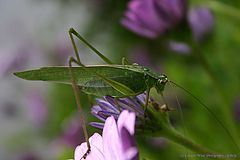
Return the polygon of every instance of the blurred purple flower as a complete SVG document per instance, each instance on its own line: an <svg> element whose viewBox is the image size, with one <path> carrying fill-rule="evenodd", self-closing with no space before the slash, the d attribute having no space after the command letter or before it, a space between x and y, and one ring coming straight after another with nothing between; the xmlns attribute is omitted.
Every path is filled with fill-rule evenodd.
<svg viewBox="0 0 240 160"><path fill-rule="evenodd" d="M155 59L150 56L150 51L146 47L139 45L136 46L130 49L129 55L129 59L133 61L134 63L149 67L153 69L155 71L160 72L162 68L161 65L157 65L154 63Z"/></svg>
<svg viewBox="0 0 240 160"><path fill-rule="evenodd" d="M18 158L18 160L40 160L40 157L35 154L36 153L30 152L24 152L26 153L22 153Z"/></svg>
<svg viewBox="0 0 240 160"><path fill-rule="evenodd" d="M70 121L72 122L68 123L61 138L61 139L63 142L71 147L76 148L80 143L84 141L84 137L79 135L83 135L82 127L79 123L78 117L76 117L76 119Z"/></svg>
<svg viewBox="0 0 240 160"><path fill-rule="evenodd" d="M29 59L29 50L23 46L16 51L12 51L2 50L0 51L3 56L0 60L1 67L0 68L0 76L4 76L14 71L23 69L24 65L26 64Z"/></svg>
<svg viewBox="0 0 240 160"><path fill-rule="evenodd" d="M69 39L65 39L64 37L60 37L54 45L52 52L50 55L51 57L49 58L53 61L51 62L56 64L54 65L68 65L68 58L73 52L73 48L69 43Z"/></svg>
<svg viewBox="0 0 240 160"><path fill-rule="evenodd" d="M185 43L181 42L172 41L168 42L168 46L169 50L170 50L177 53L184 54L190 54L191 52L191 47Z"/></svg>
<svg viewBox="0 0 240 160"><path fill-rule="evenodd" d="M20 44L18 47L7 49L1 49L0 52L1 56L0 63L0 76L6 77L4 76L9 75L13 76L12 75L13 72L25 69L28 66L30 66L34 64L35 66L38 65L43 64L43 55L41 50L37 47L36 47L34 43L25 42L24 44Z"/></svg>
<svg viewBox="0 0 240 160"><path fill-rule="evenodd" d="M96 99L97 105L93 106L92 109L92 114L100 120L104 122L109 116L113 116L116 120L118 119L120 114L122 110L127 110L133 112L135 112L137 117L136 125L140 125L141 123L138 119L144 118L144 111L142 106L145 104L145 98L146 98L145 94L141 94L135 97L131 97L118 99L116 99L116 102L113 97L109 96L104 97L104 99ZM89 124L97 128L103 129L104 125L104 123L94 122L92 122Z"/></svg>
<svg viewBox="0 0 240 160"><path fill-rule="evenodd" d="M136 46L138 47L134 47L131 51L129 57L130 59L134 61L134 63L140 64L144 66L151 66L152 64L150 56L148 51L145 47L141 46Z"/></svg>
<svg viewBox="0 0 240 160"><path fill-rule="evenodd" d="M136 113L125 110L123 111L122 111L116 124L115 117L111 116L106 119L103 130L103 136L102 136L97 133L90 137L91 152L87 155L87 160L96 160L94 159L103 160L134 160L138 159L138 152L135 141L134 136L135 118L135 114ZM87 149L87 146L86 141L79 146L75 149L75 153L74 158L76 160L80 160L85 153Z"/></svg>
<svg viewBox="0 0 240 160"><path fill-rule="evenodd" d="M234 114L236 120L240 122L240 98L238 98L235 103L234 108L234 112L235 116Z"/></svg>
<svg viewBox="0 0 240 160"><path fill-rule="evenodd" d="M191 28L194 40L195 40L198 42L203 40L205 36L209 34L213 30L214 22L214 18L212 12L206 7L199 7L197 8L191 9L188 14L188 20L190 27Z"/></svg>
<svg viewBox="0 0 240 160"><path fill-rule="evenodd" d="M28 115L31 120L36 126L41 127L46 121L48 117L47 104L44 100L43 93L42 93L38 91L34 90L29 93L28 100L29 98L28 105Z"/></svg>
<svg viewBox="0 0 240 160"><path fill-rule="evenodd" d="M125 17L121 20L122 25L123 25L130 30L142 36L150 38L155 38L164 33L172 28L182 20L185 15L186 9L186 0L131 0L128 4L128 9L125 13Z"/></svg>

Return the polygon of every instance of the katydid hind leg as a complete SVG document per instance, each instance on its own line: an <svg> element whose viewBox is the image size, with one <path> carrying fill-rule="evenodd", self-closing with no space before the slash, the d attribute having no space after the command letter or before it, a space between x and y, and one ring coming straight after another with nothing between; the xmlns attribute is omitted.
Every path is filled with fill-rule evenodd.
<svg viewBox="0 0 240 160"><path fill-rule="evenodd" d="M105 56L99 51L94 47L85 39L75 30L72 28L69 29L69 34L72 41L73 41L73 35L74 35L86 45L96 54L105 62L108 64L113 64L113 63L110 59ZM79 55L77 51L77 49L74 41L74 47L75 45L74 49L76 54L77 59L79 60Z"/></svg>
<svg viewBox="0 0 240 160"><path fill-rule="evenodd" d="M81 159L85 159L90 152L91 150L90 141L89 143L89 138L85 121L81 104L79 97L80 93L80 90L78 86L77 85L75 77L73 71L72 67L72 63L75 63L80 66L84 66L81 62L77 47L73 37L70 31L69 30L69 34L71 41L72 45L74 49L74 54L75 52L76 60L74 57L70 57L69 62L69 71L71 79L72 85L73 90L77 106L80 116L80 123L82 126L83 131L85 140L87 144L87 148L88 148L86 152Z"/></svg>
<svg viewBox="0 0 240 160"><path fill-rule="evenodd" d="M80 92L79 88L76 83L75 77L73 73L72 67L72 63L76 63L79 62L72 57L70 57L69 62L69 71L71 78L72 86L76 102L77 106L80 116L80 123L82 126L83 131L85 140L87 144L88 149L87 150L86 152L81 159L85 159L90 152L91 150L91 148L88 135L87 130L86 124L85 122L82 108L81 103L79 98Z"/></svg>
<svg viewBox="0 0 240 160"><path fill-rule="evenodd" d="M95 48L89 43L77 32L72 28L69 29L69 34L74 50L75 54L77 59L75 59L72 61L81 66L87 70L86 66L81 63L79 54L73 36L74 35L78 38L92 50L104 61L109 64L114 64L109 59L102 54ZM124 95L130 95L135 93L128 87L113 80L103 76L100 74L96 72L94 72L98 77L102 79L108 84L115 89L120 92Z"/></svg>
<svg viewBox="0 0 240 160"><path fill-rule="evenodd" d="M80 102L79 97L80 91L77 85L75 77L73 71L72 67L72 63L74 63L86 69L87 72L87 70L86 66L81 62L77 47L73 37L73 35L77 36L79 39L79 35L81 39L81 37L75 30L71 29L69 31L69 35L73 46L76 57L76 59L72 57L70 57L69 62L69 70L70 74L75 97L79 112L80 112L80 116L81 118L80 120L83 127L84 133L85 138L87 143L88 149L84 155L83 158L85 158L90 151L90 144L88 138L87 129L83 116L82 108ZM111 86L125 95L128 95L133 93L133 91L129 88L128 87L113 80L105 77L98 73L94 72L99 78L101 78L107 83ZM87 45L89 44L86 41ZM85 42L84 38L83 41L84 42ZM104 58L103 59L104 61Z"/></svg>

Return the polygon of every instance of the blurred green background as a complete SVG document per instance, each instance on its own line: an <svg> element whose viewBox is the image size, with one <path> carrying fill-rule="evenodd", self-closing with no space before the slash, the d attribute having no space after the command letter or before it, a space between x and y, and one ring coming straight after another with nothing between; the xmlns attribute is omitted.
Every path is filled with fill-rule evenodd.
<svg viewBox="0 0 240 160"><path fill-rule="evenodd" d="M151 68L157 72L166 74L172 80L190 91L211 108L219 119L230 129L232 134L237 138L236 143L240 144L240 61L240 0L221 0L215 1L189 0L186 12L192 8L202 6L209 7L213 14L214 24L210 34L195 48L191 48L193 52L181 53L168 46L170 41L184 42L192 44L192 34L186 20L182 21L168 32L161 35L154 39L147 38L134 33L123 26L120 22L127 8L128 1L94 0L54 0L50 1L24 0L0 0L0 86L0 159L9 160L45 160L73 158L74 148L83 141L77 111L71 86L50 83L25 81L13 76L12 73L16 71L47 66L66 65L69 56L74 55L67 32L70 27L74 28L105 55L115 62L121 64L121 57L127 57L131 63L135 62ZM186 125L186 136L190 138L197 143L220 153L232 154L237 152L231 139L208 112L197 102L180 89L168 85L165 89L165 97L172 108L177 107L175 95L179 97L183 112L183 122L181 118L180 113L176 111L170 113L173 126L182 133ZM160 137L137 137L140 156L149 159L186 159L181 156L192 152L183 148ZM82 44L78 42L78 47L84 64L102 64L104 63ZM84 107L87 123L96 120L90 113L90 106L94 101L89 103L85 94L80 97ZM88 126L90 134L101 131ZM161 98L153 93L152 96L161 103ZM207 62L207 66L203 63Z"/></svg>

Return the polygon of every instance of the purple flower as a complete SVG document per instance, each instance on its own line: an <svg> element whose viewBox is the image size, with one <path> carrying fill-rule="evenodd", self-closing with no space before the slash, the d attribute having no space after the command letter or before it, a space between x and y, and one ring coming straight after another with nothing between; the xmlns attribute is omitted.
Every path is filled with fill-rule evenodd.
<svg viewBox="0 0 240 160"><path fill-rule="evenodd" d="M18 159L21 160L38 160L41 158L39 156L34 153L30 151L29 152L21 153L23 154L19 156Z"/></svg>
<svg viewBox="0 0 240 160"><path fill-rule="evenodd" d="M64 144L66 144L71 147L75 148L76 147L81 143L79 142L83 142L84 141L84 137L83 136L79 136L79 135L83 135L82 127L79 123L79 117L75 117L74 119L67 123L66 127L65 125L63 136L62 134L61 139L62 140Z"/></svg>
<svg viewBox="0 0 240 160"><path fill-rule="evenodd" d="M61 138L62 138L63 142L71 147L75 148L77 146L82 142L84 141L84 137L83 136L79 136L79 135L83 135L82 127L79 123L79 117L76 117L76 119L71 120L69 124L68 122L67 125L64 129L64 132Z"/></svg>
<svg viewBox="0 0 240 160"><path fill-rule="evenodd" d="M177 24L181 21L185 14L186 8L186 0L131 0L128 4L128 9L125 13L125 17L121 20L121 22L125 27L134 32L142 36L150 38L155 38L160 35L174 27Z"/></svg>
<svg viewBox="0 0 240 160"><path fill-rule="evenodd" d="M28 96L29 101L28 102L28 115L30 119L34 124L35 125L39 127L43 126L47 120L48 116L47 104L44 100L43 93L39 92L40 91L33 90L32 92L31 90Z"/></svg>
<svg viewBox="0 0 240 160"><path fill-rule="evenodd" d="M178 53L183 54L187 55L185 54L190 54L192 51L190 46L185 43L181 42L171 41L169 42L168 43L168 48L172 51Z"/></svg>
<svg viewBox="0 0 240 160"><path fill-rule="evenodd" d="M30 51L27 48L23 47L21 47L16 51L0 50L2 56L0 60L1 67L0 68L0 76L5 76L9 74L14 71L23 69L24 66L24 64L25 66L29 59L29 55Z"/></svg>
<svg viewBox="0 0 240 160"><path fill-rule="evenodd" d="M188 15L188 20L190 27L191 28L194 40L198 41L198 42L203 40L205 36L209 34L213 29L214 23L214 18L212 12L206 7L199 7L197 8L191 9Z"/></svg>
<svg viewBox="0 0 240 160"><path fill-rule="evenodd" d="M67 61L69 56L70 56L71 53L73 53L73 49L71 45L69 44L67 40L60 36L59 41L58 39L54 45L51 55L51 57L50 57L55 65L68 65L68 61Z"/></svg>
<svg viewBox="0 0 240 160"><path fill-rule="evenodd" d="M145 66L150 66L152 67L153 62L152 64L150 56L149 53L149 51L147 50L148 49L142 46L137 46L133 48L130 53L129 58L130 59L134 61L134 63L135 63Z"/></svg>
<svg viewBox="0 0 240 160"><path fill-rule="evenodd" d="M112 116L108 117L105 122L102 136L97 133L90 137L89 140L91 147L91 151L87 156L86 160L113 160L111 159L120 160L133 160L138 159L138 152L134 138L135 117L136 117L134 112L130 112L126 110L125 110L123 111L122 111L117 122L117 124L114 116ZM85 153L87 149L87 146L86 141L79 146L75 149L75 153L74 158L76 160L80 160Z"/></svg>
<svg viewBox="0 0 240 160"><path fill-rule="evenodd" d="M137 119L136 125L140 125L141 124L140 120L143 119L144 119L144 114L143 105L144 107L146 97L145 94L141 94L137 96L130 98L131 97L126 98L116 99L116 102L113 97L109 96L104 97L104 99L96 99L97 105L93 106L92 109L92 114L100 120L104 122L109 116L113 116L116 120L118 119L120 114L122 110L128 110L136 113ZM92 122L89 124L97 128L103 129L104 123L94 122Z"/></svg>

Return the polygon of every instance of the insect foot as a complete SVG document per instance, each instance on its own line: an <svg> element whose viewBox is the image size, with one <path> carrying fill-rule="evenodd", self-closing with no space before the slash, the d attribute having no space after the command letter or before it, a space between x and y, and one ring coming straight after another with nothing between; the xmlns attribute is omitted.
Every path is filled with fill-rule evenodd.
<svg viewBox="0 0 240 160"><path fill-rule="evenodd" d="M162 112L166 112L175 111L177 110L173 108L169 108L168 105L164 104L165 105L160 106L160 111Z"/></svg>
<svg viewBox="0 0 240 160"><path fill-rule="evenodd" d="M161 106L160 109L162 112L166 112L171 110L168 108L166 104L165 104Z"/></svg>
<svg viewBox="0 0 240 160"><path fill-rule="evenodd" d="M80 160L88 158L87 157L89 153L90 155L91 149L92 148L88 148L86 152L82 157Z"/></svg>

